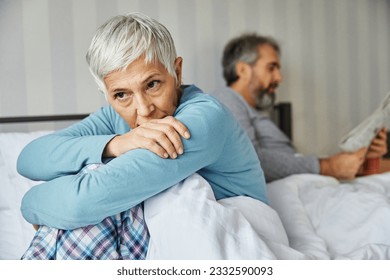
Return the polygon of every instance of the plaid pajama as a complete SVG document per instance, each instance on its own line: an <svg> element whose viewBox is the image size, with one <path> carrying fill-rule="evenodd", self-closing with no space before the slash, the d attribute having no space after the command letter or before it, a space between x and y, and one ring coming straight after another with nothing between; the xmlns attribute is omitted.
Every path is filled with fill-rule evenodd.
<svg viewBox="0 0 390 280"><path fill-rule="evenodd" d="M22 257L22 259L36 260L39 259L51 260L58 259L66 260L73 259L81 260L104 259L126 259L137 260L146 258L149 240L149 233L145 221L143 213L143 204L139 204L131 209L116 215L107 218L98 224L72 230L62 230L41 226L35 235L29 247Z"/></svg>

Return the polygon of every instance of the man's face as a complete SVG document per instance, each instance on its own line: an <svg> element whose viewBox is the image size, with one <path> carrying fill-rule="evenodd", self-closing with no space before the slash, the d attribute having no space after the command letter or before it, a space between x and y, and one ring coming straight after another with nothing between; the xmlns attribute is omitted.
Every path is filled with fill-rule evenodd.
<svg viewBox="0 0 390 280"><path fill-rule="evenodd" d="M250 90L254 99L255 99L254 103L258 107L262 108L273 105L275 97L276 89L278 85L282 80L282 77L280 69L280 64L279 55L273 47L269 45L263 45L258 49L260 57L252 67L252 73L249 84Z"/></svg>
<svg viewBox="0 0 390 280"><path fill-rule="evenodd" d="M168 72L160 62L146 64L144 57L140 57L123 70L112 72L106 76L104 80L107 88L107 100L118 114L126 121L132 129L151 119L161 119L167 116L172 116L176 109L180 98L179 82L181 78L181 74L182 58L177 58L175 62L175 66L178 82Z"/></svg>

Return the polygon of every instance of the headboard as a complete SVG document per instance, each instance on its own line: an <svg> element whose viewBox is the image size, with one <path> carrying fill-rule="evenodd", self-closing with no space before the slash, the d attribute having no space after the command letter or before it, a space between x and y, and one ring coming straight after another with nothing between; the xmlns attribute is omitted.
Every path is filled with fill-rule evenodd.
<svg viewBox="0 0 390 280"><path fill-rule="evenodd" d="M80 120L88 116L88 114L71 114L69 115L54 115L34 116L26 116L6 117L0 117L0 123L18 123L35 122L56 121L65 121L76 120Z"/></svg>
<svg viewBox="0 0 390 280"><path fill-rule="evenodd" d="M277 103L274 107L274 111L271 117L281 130L287 135L291 141L293 136L292 129L292 106L290 102L279 102L281 103Z"/></svg>
<svg viewBox="0 0 390 280"><path fill-rule="evenodd" d="M0 117L0 132L26 132L55 130L59 130L70 126L75 122L80 120L88 116L88 114L65 114L63 115L47 115L25 116Z"/></svg>

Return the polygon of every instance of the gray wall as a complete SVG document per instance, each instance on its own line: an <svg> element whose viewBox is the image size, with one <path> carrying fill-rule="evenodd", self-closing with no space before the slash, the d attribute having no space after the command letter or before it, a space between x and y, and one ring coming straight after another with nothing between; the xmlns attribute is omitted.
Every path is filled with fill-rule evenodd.
<svg viewBox="0 0 390 280"><path fill-rule="evenodd" d="M113 15L136 11L145 13L165 24L172 33L179 53L184 59L184 82L196 84L207 91L223 85L220 63L221 52L224 45L231 37L250 30L275 37L282 45L282 70L284 81L278 91L278 100L293 102L294 142L299 151L305 153L327 154L337 152L337 143L342 135L371 113L390 89L390 0L126 0L0 0L0 116L82 113L93 111L105 103L88 71L85 59L85 53L96 28ZM37 129L31 125L28 129Z"/></svg>

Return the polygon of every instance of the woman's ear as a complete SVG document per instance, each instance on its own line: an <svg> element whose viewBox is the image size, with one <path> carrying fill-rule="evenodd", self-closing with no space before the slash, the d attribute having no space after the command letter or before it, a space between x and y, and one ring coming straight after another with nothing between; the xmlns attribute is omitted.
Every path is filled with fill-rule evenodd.
<svg viewBox="0 0 390 280"><path fill-rule="evenodd" d="M175 70L177 81L177 87L179 87L181 86L182 74L182 64L183 60L182 57L177 57L175 60Z"/></svg>

